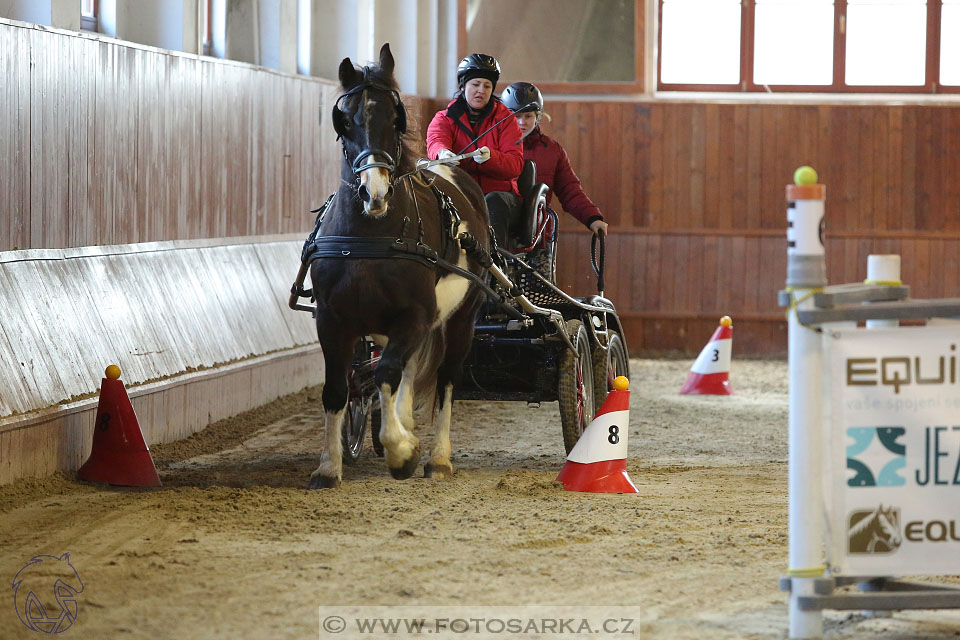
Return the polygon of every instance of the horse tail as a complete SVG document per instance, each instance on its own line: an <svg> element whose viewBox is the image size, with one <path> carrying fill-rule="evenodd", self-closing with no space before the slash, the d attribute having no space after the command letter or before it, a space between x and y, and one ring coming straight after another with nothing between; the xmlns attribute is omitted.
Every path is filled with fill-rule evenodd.
<svg viewBox="0 0 960 640"><path fill-rule="evenodd" d="M416 364L416 376L414 382L414 403L417 408L426 407L427 403L431 403L430 410L432 414L436 410L437 390L437 371L443 359L445 351L445 341L444 325L432 327L428 336L421 344L414 356Z"/></svg>

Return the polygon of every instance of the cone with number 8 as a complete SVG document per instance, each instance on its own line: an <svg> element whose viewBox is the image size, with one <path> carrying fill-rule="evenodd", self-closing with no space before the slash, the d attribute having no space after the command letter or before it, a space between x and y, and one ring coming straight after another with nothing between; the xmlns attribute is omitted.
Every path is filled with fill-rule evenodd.
<svg viewBox="0 0 960 640"><path fill-rule="evenodd" d="M728 316L723 316L717 329L694 363L686 380L679 392L680 394L731 395L733 392L729 382L729 373L731 360L732 340L732 319Z"/></svg>
<svg viewBox="0 0 960 640"><path fill-rule="evenodd" d="M606 493L637 493L637 489L627 474L626 463L629 422L629 383L626 377L620 376L614 380L614 390L610 391L602 406L593 420L584 431L568 456L566 462L557 479L567 491Z"/></svg>

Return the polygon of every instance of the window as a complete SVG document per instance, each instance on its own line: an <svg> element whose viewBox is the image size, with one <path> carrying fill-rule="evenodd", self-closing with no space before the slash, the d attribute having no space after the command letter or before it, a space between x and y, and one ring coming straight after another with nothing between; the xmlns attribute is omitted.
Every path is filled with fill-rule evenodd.
<svg viewBox="0 0 960 640"><path fill-rule="evenodd" d="M960 39L956 34L960 34L960 0L943 0L941 19L940 54L941 63L940 70L940 83L945 87L960 87ZM955 34L950 38L947 34Z"/></svg>
<svg viewBox="0 0 960 640"><path fill-rule="evenodd" d="M658 90L860 92L960 92L960 21L960 0L659 0L659 29Z"/></svg>
<svg viewBox="0 0 960 640"><path fill-rule="evenodd" d="M545 92L634 92L642 90L642 52L644 16L644 0L459 0L459 53L461 58L472 52L489 53L497 58L502 67L501 88L514 81L531 81Z"/></svg>
<svg viewBox="0 0 960 640"><path fill-rule="evenodd" d="M81 10L81 30L98 32L98 0L80 0Z"/></svg>

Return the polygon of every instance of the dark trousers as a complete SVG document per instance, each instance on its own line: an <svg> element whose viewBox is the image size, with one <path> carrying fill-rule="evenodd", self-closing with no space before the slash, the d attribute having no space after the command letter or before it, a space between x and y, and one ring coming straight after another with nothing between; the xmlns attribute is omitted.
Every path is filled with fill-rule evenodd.
<svg viewBox="0 0 960 640"><path fill-rule="evenodd" d="M498 244L501 248L509 248L507 241L510 230L514 225L520 211L520 201L518 197L510 192L497 191L486 194L485 198L490 218L490 223L494 230Z"/></svg>

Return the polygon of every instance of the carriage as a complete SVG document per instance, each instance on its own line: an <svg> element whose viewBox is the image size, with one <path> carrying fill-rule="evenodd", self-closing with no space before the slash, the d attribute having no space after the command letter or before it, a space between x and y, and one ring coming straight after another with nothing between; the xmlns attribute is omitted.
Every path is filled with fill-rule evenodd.
<svg viewBox="0 0 960 640"><path fill-rule="evenodd" d="M546 402L558 402L564 448L569 453L607 395L616 376L629 376L629 357L623 329L614 304L604 294L605 243L602 234L592 237L590 263L597 278L597 294L584 297L571 297L556 284L556 270L558 215L547 203L548 186L536 181L536 167L531 161L526 161L518 183L522 196L521 224L512 230L508 247L497 251L507 281L494 280L500 300L485 303L477 317L472 347L464 366L464 378L454 393L455 400L518 401L537 407ZM348 465L358 461L369 429L375 453L384 455L375 426L381 422L374 373L382 351L369 335L356 345L349 381L349 401L342 429L342 458ZM295 309L313 310L299 301L311 293L302 287L302 278L291 290L290 307Z"/></svg>
<svg viewBox="0 0 960 640"><path fill-rule="evenodd" d="M305 243L301 267L290 293L289 307L313 312L327 369L323 395L327 445L310 480L310 488L333 488L341 484L342 464L356 462L369 424L381 425L371 430L375 452L384 455L390 473L397 479L409 478L419 466L420 442L415 433L414 405L433 398L435 441L423 474L431 478L453 474L449 443L452 400L519 400L535 405L555 400L559 402L564 446L570 452L618 375L628 374L628 352L614 304L603 295L604 240L597 235L590 255L598 278L598 295L574 299L556 286L557 215L546 205L547 186L537 183L533 163L527 164L519 181L523 212L505 247L496 246L481 188L469 175L450 166L481 151L435 160L420 159L415 137L407 132L407 116L393 74L395 63L388 45L382 46L378 63L360 68L344 58L338 71L343 92L332 108L332 123L343 149L340 187L318 211L316 227ZM309 271L312 289L302 286ZM317 306L300 302L309 297Z"/></svg>

